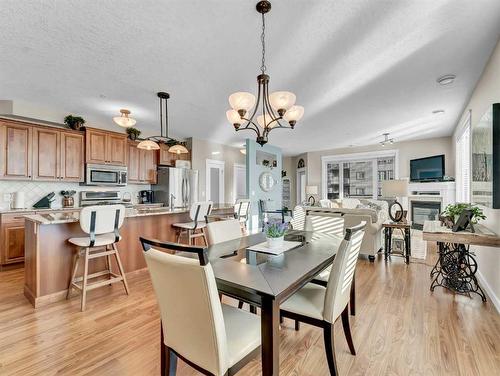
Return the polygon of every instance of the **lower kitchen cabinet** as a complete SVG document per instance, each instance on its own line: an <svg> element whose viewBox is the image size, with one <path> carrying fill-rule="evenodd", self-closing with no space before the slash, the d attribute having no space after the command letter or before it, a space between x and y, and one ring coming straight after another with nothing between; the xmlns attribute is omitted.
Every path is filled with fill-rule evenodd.
<svg viewBox="0 0 500 376"><path fill-rule="evenodd" d="M7 265L22 262L24 261L25 239L25 222L24 215L34 214L34 212L23 212L22 214L18 213L11 213L1 214L0 219L0 270Z"/></svg>

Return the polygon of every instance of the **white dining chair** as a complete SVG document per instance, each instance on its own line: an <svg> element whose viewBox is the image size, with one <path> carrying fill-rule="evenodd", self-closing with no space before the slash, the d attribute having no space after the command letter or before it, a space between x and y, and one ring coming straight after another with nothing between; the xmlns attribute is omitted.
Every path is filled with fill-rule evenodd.
<svg viewBox="0 0 500 376"><path fill-rule="evenodd" d="M304 208L304 207L297 205L293 210L292 214L292 218L290 222L292 229L297 230L304 230L305 228L305 220L306 212Z"/></svg>
<svg viewBox="0 0 500 376"><path fill-rule="evenodd" d="M246 230L250 207L250 200L248 199L237 199L235 204L234 207L234 212L235 218L239 220L242 230Z"/></svg>
<svg viewBox="0 0 500 376"><path fill-rule="evenodd" d="M362 223L354 227L346 229L345 236L338 250L333 262L332 271L326 287L310 282L294 294L280 306L280 312L281 316L316 326L323 329L325 349L329 368L331 375L337 376L338 372L335 357L334 339L333 330L336 319L341 316L344 330L352 356L356 354L350 329L348 307L350 296L350 289L357 263L359 252L364 234L364 229L366 222Z"/></svg>
<svg viewBox="0 0 500 376"><path fill-rule="evenodd" d="M205 232L206 223L206 219L208 215L210 215L213 205L213 201L207 201L203 202L194 202L191 207L189 213L191 221L183 223L175 223L171 226L177 229L177 242L180 243L181 237L184 233L188 238L188 244L193 245L196 238L201 237L204 239L205 245L208 245L208 243Z"/></svg>
<svg viewBox="0 0 500 376"><path fill-rule="evenodd" d="M128 286L123 268L116 244L121 240L119 230L124 222L125 214L125 206L121 205L109 205L105 206L89 206L82 209L79 216L79 223L82 231L89 235L82 237L74 237L67 240L78 248L74 255L72 272L66 298L70 299L73 288L79 290L81 297L81 311L85 311L87 292L93 289L118 282L122 282L126 293L129 294ZM105 269L89 274L89 260L105 257ZM118 274L112 271L111 256L114 256L118 270ZM81 277L77 277L78 269L80 260L83 260L83 272ZM96 278L100 278L100 280L92 281ZM101 277L108 277L106 280Z"/></svg>
<svg viewBox="0 0 500 376"><path fill-rule="evenodd" d="M175 374L177 356L198 371L206 375L220 376L235 373L247 362L259 354L261 341L261 331L260 318L248 312L220 303L215 277L205 248L145 239L140 238L144 251L144 255L160 310L161 324L161 375ZM159 250L161 249L197 255L197 259L182 257Z"/></svg>

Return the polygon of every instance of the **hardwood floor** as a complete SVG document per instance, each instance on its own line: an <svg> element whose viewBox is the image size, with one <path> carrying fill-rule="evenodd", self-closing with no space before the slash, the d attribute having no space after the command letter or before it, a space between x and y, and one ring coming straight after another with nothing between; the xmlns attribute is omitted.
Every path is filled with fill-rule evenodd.
<svg viewBox="0 0 500 376"><path fill-rule="evenodd" d="M357 315L350 320L357 356L351 356L343 334L340 319L336 324L335 341L339 372L344 375L500 375L500 316L489 303L484 304L476 297L472 299L462 296L455 296L438 288L432 295L429 291L429 273L435 259L433 255L424 262L417 259L407 267L399 257L387 265L380 255L374 264L360 259L357 274ZM89 292L86 312L80 312L78 297L34 310L23 295L23 269L0 272L0 375L159 375L159 315L147 272L142 271L128 275L131 296L124 295L123 287L116 285ZM328 374L321 330L304 324L298 332L294 331L292 321L285 320L281 333L280 358L281 375L319 376ZM260 358L255 358L239 374L243 375L260 375ZM195 375L196 371L179 361L178 375Z"/></svg>

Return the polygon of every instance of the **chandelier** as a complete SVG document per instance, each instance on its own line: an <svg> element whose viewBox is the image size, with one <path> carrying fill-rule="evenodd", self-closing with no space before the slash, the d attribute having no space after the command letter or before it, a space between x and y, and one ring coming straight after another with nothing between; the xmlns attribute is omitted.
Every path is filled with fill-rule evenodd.
<svg viewBox="0 0 500 376"><path fill-rule="evenodd" d="M271 10L271 3L268 1L259 1L256 6L256 10L262 15L262 31L261 35L262 53L261 73L257 77L258 86L257 99L253 94L246 92L238 92L234 93L229 96L229 103L232 109L226 112L227 119L234 127L236 131L245 130L252 130L257 134L256 141L262 146L268 142L268 135L272 129L285 128L293 129L296 124L302 117L304 113L304 107L295 104L296 98L295 94L285 91L279 91L269 94L268 87L270 76L266 74L265 55L265 14Z"/></svg>
<svg viewBox="0 0 500 376"><path fill-rule="evenodd" d="M384 140L380 142L381 146L386 146L387 144L391 144L391 146L394 142L394 140L393 138L389 138L389 133L383 133L382 135L384 136Z"/></svg>
<svg viewBox="0 0 500 376"><path fill-rule="evenodd" d="M113 121L120 126L125 128L132 127L136 124L136 120L130 117L129 116L131 112L129 110L125 109L120 109L120 111L121 115L117 117L113 117Z"/></svg>
<svg viewBox="0 0 500 376"><path fill-rule="evenodd" d="M156 150L160 149L159 143L164 143L169 146L168 151L175 154L184 154L189 152L184 144L172 138L168 137L168 112L167 101L170 97L169 93L163 92L158 92L157 95L159 97L160 119L160 136L153 136L149 137L142 141L137 145L138 148L148 150ZM165 126L163 124L163 103L165 110ZM163 132L164 127L165 129L165 136Z"/></svg>

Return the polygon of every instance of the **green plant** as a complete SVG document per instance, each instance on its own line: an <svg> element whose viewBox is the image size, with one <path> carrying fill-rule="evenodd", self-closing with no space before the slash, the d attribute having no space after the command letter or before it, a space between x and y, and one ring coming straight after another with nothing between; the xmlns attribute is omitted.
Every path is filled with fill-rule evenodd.
<svg viewBox="0 0 500 376"><path fill-rule="evenodd" d="M265 225L264 230L265 233L267 238L278 238L282 237L285 233L288 227L288 223L274 222L270 222Z"/></svg>
<svg viewBox="0 0 500 376"><path fill-rule="evenodd" d="M475 205L470 204L466 203L457 203L455 204L451 204L446 207L443 213L454 221L461 215L463 211L467 209L472 211L473 214L472 223L477 223L481 220L487 219L482 209Z"/></svg>
<svg viewBox="0 0 500 376"><path fill-rule="evenodd" d="M78 116L68 115L64 118L64 123L69 127L72 129L78 129L85 124L85 120L82 117Z"/></svg>
<svg viewBox="0 0 500 376"><path fill-rule="evenodd" d="M131 127L126 129L126 133L127 133L130 139L136 139L140 136L141 132L141 131L136 128Z"/></svg>

